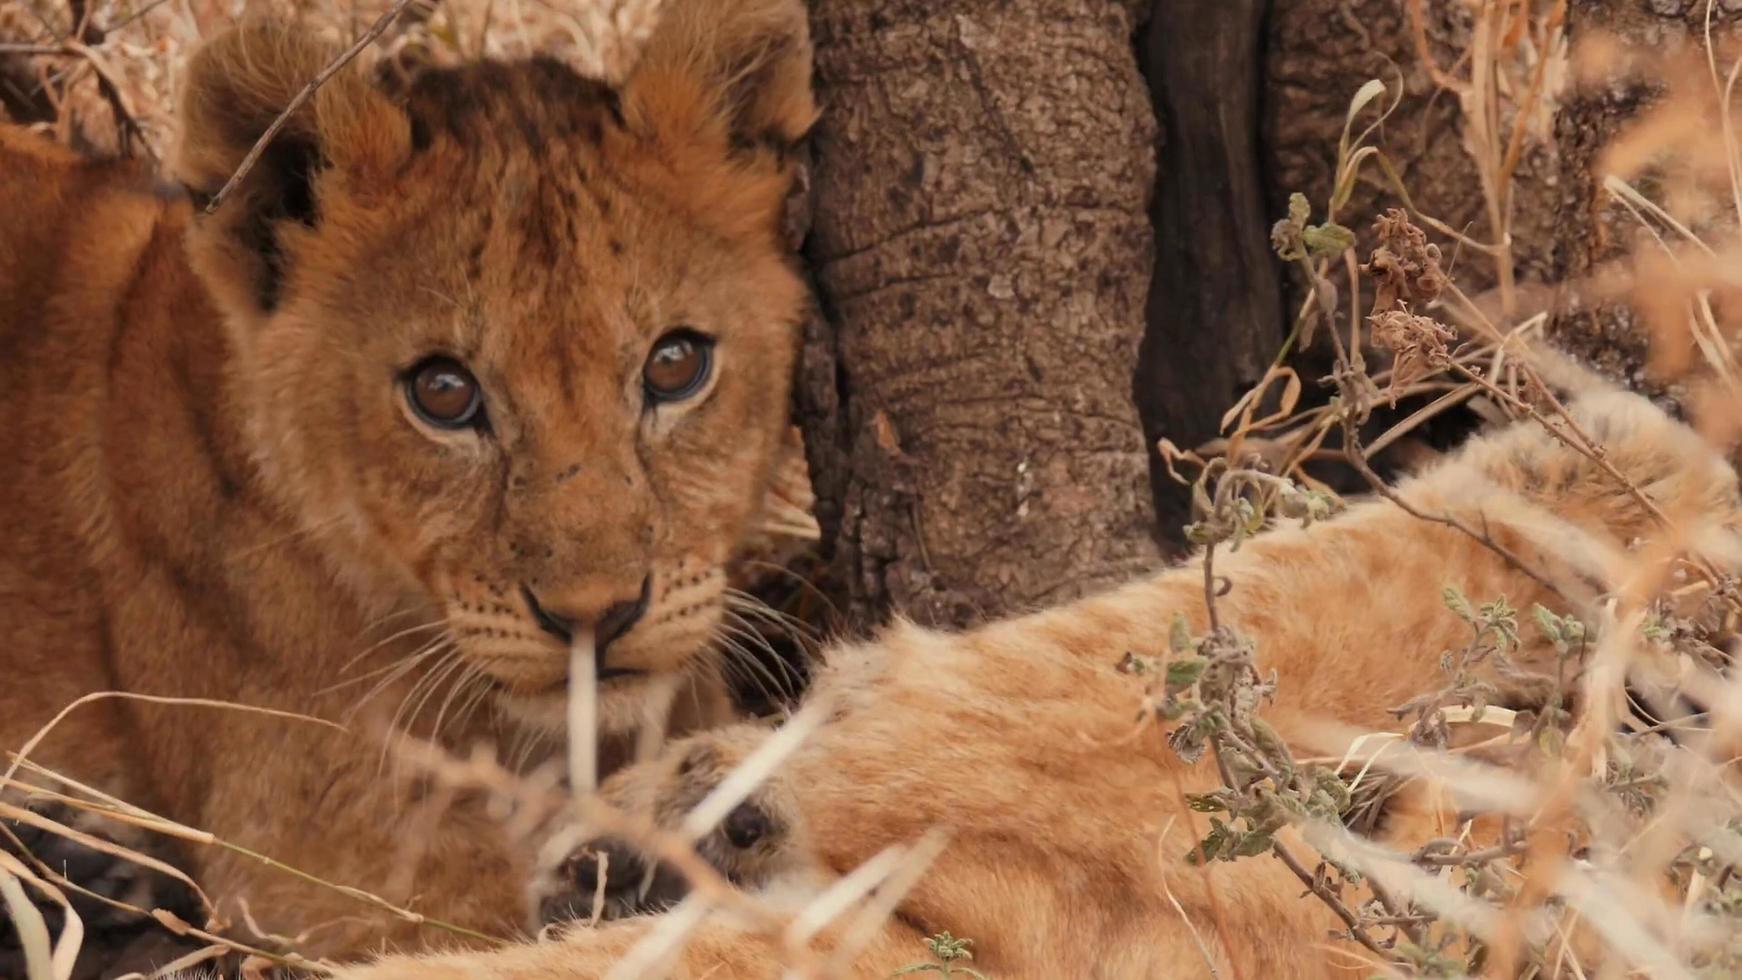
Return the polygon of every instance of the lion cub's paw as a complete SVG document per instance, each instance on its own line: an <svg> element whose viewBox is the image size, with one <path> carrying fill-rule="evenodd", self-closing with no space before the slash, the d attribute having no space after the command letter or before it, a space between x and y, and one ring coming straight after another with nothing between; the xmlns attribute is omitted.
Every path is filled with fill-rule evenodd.
<svg viewBox="0 0 1742 980"><path fill-rule="evenodd" d="M536 927L575 921L598 922L663 911L685 898L691 885L680 869L617 837L595 834L583 826L569 828L552 837L541 850L531 895ZM680 829L686 817L723 779L741 753L709 736L677 744L666 757L619 773L601 790L607 799L653 829L670 834ZM695 854L718 875L738 887L758 890L779 873L797 865L794 830L778 786L767 781L692 844Z"/></svg>
<svg viewBox="0 0 1742 980"><path fill-rule="evenodd" d="M85 891L64 889L86 932L84 961L113 960L115 966L132 968L146 964L145 953L128 953L151 946L143 940L160 938L161 927L145 916L117 907L117 903L148 911L163 908L191 921L197 917L197 906L188 888L173 879L129 859L87 846L57 833L22 822L0 821L7 834L0 834L0 847L34 868L43 866ZM161 853L161 840L132 827L64 805L32 805L31 810L77 831L133 851L173 861L172 856ZM0 926L0 976L23 975L17 938L14 931ZM37 905L51 933L59 935L65 913L57 904L44 900ZM169 960L195 946L179 947L172 940L158 951Z"/></svg>

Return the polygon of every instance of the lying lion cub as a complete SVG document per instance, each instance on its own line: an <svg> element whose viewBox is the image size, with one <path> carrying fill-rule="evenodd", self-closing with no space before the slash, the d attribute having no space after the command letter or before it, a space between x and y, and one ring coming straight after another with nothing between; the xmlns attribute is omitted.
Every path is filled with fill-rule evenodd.
<svg viewBox="0 0 1742 980"><path fill-rule="evenodd" d="M0 127L0 592L0 749L17 750L62 708L97 690L204 699L352 721L349 731L235 710L106 699L78 707L30 754L31 761L339 884L364 886L452 925L508 936L524 924L524 860L477 808L457 805L431 833L408 833L409 794L388 779L376 722L516 748L561 732L570 639L595 634L604 734L621 737L668 709L681 727L719 721L727 706L706 651L721 617L724 564L753 529L782 452L803 292L782 233L793 146L813 121L808 30L800 0L672 0L632 74L611 86L544 59L431 70L398 87L349 66L324 84L211 214L204 211L282 109L337 53L296 28L249 23L202 46L187 69L172 185L125 161L84 160L21 129ZM309 951L339 953L384 935L357 901L212 846L176 857L237 923L243 900L262 929L289 935L312 928Z"/></svg>
<svg viewBox="0 0 1742 980"><path fill-rule="evenodd" d="M1126 651L1159 652L1176 613L1205 628L1202 567L1190 564L1100 597L955 636L901 625L877 642L835 649L812 697L830 698L834 714L698 851L747 890L802 893L936 827L951 831L946 848L852 964L850 975L875 979L927 958L920 938L943 931L973 939L974 967L995 978L1210 976L1209 956L1221 977L1286 978L1337 976L1355 960L1324 952L1334 919L1275 858L1213 864L1207 873L1185 861L1197 833L1182 796L1218 785L1211 764L1184 765L1153 726L1133 739L1140 685L1114 668ZM1440 655L1467 643L1470 629L1442 604L1441 587L1566 611L1568 603L1467 535L1372 501L1310 528L1273 530L1220 557L1215 569L1232 583L1218 614L1255 638L1261 669L1277 671L1280 693L1265 715L1285 737L1299 741L1314 718L1389 730L1397 723L1386 709L1444 685ZM1457 514L1542 572L1582 611L1629 571L1628 543L1657 532L1640 504L1594 464L1530 424L1477 440L1400 491L1422 511ZM1734 562L1742 530L1735 472L1696 435L1636 396L1604 393L1574 402L1579 423L1608 449L1607 460L1666 512L1696 524L1689 538ZM556 940L486 953L396 959L340 972L340 980L441 980L480 976L512 980L598 977L666 919L647 916L567 932ZM743 725L674 743L663 760L618 774L607 789L619 802L669 826L767 735ZM687 942L672 976L719 979L781 976L782 949L762 936L709 920ZM630 852L607 842L606 911L634 911L647 868ZM546 895L550 907L591 907L597 859L566 861L574 893ZM1542 640L1525 637L1519 663L1540 668L1554 659ZM680 897L681 877L654 875L655 901Z"/></svg>

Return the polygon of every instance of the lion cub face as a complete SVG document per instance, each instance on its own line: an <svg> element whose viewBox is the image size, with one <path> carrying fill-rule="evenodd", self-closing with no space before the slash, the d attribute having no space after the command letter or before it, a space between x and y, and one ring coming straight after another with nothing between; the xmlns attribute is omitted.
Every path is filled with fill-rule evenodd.
<svg viewBox="0 0 1742 980"><path fill-rule="evenodd" d="M778 232L789 175L784 153L812 120L805 25L786 5L689 0L673 5L631 77L613 88L547 60L432 70L391 96L353 72L335 76L291 122L218 212L198 219L190 243L195 264L232 326L237 389L246 393L251 438L262 472L309 530L334 546L341 576L369 597L428 609L472 675L488 678L521 717L559 725L570 641L585 630L596 637L605 724L632 724L654 681L693 668L720 616L724 563L754 517L782 441L802 293ZM190 68L178 175L196 191L213 192L297 88L330 54L292 29L261 23L208 44Z"/></svg>

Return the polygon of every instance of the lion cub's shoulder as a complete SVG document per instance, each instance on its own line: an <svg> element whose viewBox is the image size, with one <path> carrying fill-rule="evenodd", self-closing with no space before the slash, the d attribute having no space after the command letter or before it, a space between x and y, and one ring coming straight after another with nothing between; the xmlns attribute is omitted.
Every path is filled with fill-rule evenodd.
<svg viewBox="0 0 1742 980"><path fill-rule="evenodd" d="M69 289L74 283L86 292L113 278L118 268L130 265L164 213L186 207L180 190L156 177L141 161L86 157L23 127L0 123L0 252L0 336L26 327L29 312L55 291Z"/></svg>

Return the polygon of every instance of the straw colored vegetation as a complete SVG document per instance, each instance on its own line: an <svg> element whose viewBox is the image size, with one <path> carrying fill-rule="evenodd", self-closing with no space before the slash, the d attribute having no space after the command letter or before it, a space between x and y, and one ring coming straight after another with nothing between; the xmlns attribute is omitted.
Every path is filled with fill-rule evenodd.
<svg viewBox="0 0 1742 980"><path fill-rule="evenodd" d="M410 977L853 976L1334 976L1718 977L1742 974L1742 802L1733 763L1742 744L1742 689L1729 666L1742 597L1742 505L1727 454L1742 433L1742 387L1734 354L1742 258L1742 153L1729 108L1742 61L1707 39L1708 61L1693 68L1597 41L1571 55L1575 75L1639 72L1663 82L1663 94L1603 158L1604 188L1639 232L1630 254L1578 289L1597 300L1630 302L1653 332L1654 375L1684 392L1685 422L1595 379L1542 344L1548 313L1530 311L1512 280L1510 175L1551 107L1565 8L1483 0L1470 59L1436 73L1466 112L1468 149L1490 203L1486 239L1420 214L1375 134L1391 97L1378 79L1353 96L1330 200L1296 199L1274 229L1277 252L1310 286L1288 348L1327 343L1336 353L1330 400L1307 408L1286 357L1226 416L1226 437L1205 448L1163 447L1198 501L1193 561L1105 596L952 637L900 625L875 641L838 647L806 704L779 727L735 726L685 739L574 799L480 758L407 748L403 760L455 792L489 793L506 822L570 825L541 858L540 894L584 921L534 943L356 968L302 960L295 937L254 937L236 923L165 921L223 951L358 980ZM169 0L90 43L34 41L40 71L81 73L51 128L158 152L171 127L160 106L180 49L224 14ZM448 58L558 44L612 72L601 22L500 2L475 11L458 4L386 25L379 46ZM0 888L38 977L63 976L83 939L76 918L51 935L24 890L58 903L75 886L0 854ZM1496 429L1396 485L1380 478L1376 458L1433 417L1468 408ZM19 786L99 817L209 848L234 845L24 765ZM1496 268L1494 296L1468 297L1447 269L1449 249ZM1308 470L1330 458L1367 479L1371 498L1341 501ZM1385 184L1397 206L1381 216L1342 213L1356 180ZM1361 425L1385 404L1416 406L1383 435L1362 440ZM1375 221L1379 246L1356 255L1348 224ZM365 882L332 882L361 906L384 904ZM39 9L45 38L66 12Z"/></svg>

